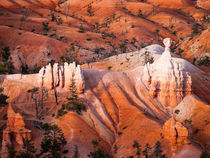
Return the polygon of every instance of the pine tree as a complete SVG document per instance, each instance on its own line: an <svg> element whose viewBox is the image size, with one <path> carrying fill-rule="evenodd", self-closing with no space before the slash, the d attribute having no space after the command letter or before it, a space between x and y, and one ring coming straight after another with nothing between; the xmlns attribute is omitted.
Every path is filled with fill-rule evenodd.
<svg viewBox="0 0 210 158"><path fill-rule="evenodd" d="M47 124L43 127L45 131L44 136L43 140L42 138L41 147L41 154L45 154L46 157L55 158L59 158L61 157L60 152L61 148L67 143L63 133L61 129L56 125L53 125Z"/></svg>
<svg viewBox="0 0 210 158"><path fill-rule="evenodd" d="M24 142L23 146L23 150L19 153L20 154L15 157L18 158L33 158L34 156L34 152L35 154L36 150L34 146L34 144L32 144L30 140L26 139L23 139L23 144Z"/></svg>
<svg viewBox="0 0 210 158"><path fill-rule="evenodd" d="M136 154L138 158L140 158L141 154L141 146L138 142L138 141L135 140L133 145L134 146L132 147L137 149Z"/></svg>
<svg viewBox="0 0 210 158"><path fill-rule="evenodd" d="M0 108L3 107L4 107L8 104L6 100L9 98L8 96L3 94L2 91L3 93L4 88L0 88Z"/></svg>

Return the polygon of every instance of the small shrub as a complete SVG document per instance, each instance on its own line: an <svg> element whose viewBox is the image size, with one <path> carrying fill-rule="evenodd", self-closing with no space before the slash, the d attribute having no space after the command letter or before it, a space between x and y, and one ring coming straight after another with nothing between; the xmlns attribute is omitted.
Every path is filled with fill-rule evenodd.
<svg viewBox="0 0 210 158"><path fill-rule="evenodd" d="M49 31L49 25L48 27L49 23L47 22L48 23L43 22L42 24L43 28L42 27L43 31Z"/></svg>
<svg viewBox="0 0 210 158"><path fill-rule="evenodd" d="M4 107L8 104L6 100L9 98L8 96L3 94L3 92L4 88L0 88L0 108Z"/></svg>
<svg viewBox="0 0 210 158"><path fill-rule="evenodd" d="M141 9L139 9L137 17L138 16L139 17L143 17L143 15Z"/></svg>
<svg viewBox="0 0 210 158"><path fill-rule="evenodd" d="M198 59L197 63L200 67L201 66L210 66L210 58L208 56L204 56L206 57L202 57L199 61Z"/></svg>
<svg viewBox="0 0 210 158"><path fill-rule="evenodd" d="M202 151L201 156L200 154L200 158L210 158L210 156L207 151Z"/></svg>
<svg viewBox="0 0 210 158"><path fill-rule="evenodd" d="M111 70L112 66L108 66L108 68L106 69Z"/></svg>
<svg viewBox="0 0 210 158"><path fill-rule="evenodd" d="M94 14L92 12L92 5L88 5L87 11L89 15L89 16L93 16Z"/></svg>
<svg viewBox="0 0 210 158"><path fill-rule="evenodd" d="M9 59L10 55L10 50L9 46L5 46L7 47L2 48L2 57L7 61Z"/></svg>
<svg viewBox="0 0 210 158"><path fill-rule="evenodd" d="M82 24L81 24L79 28L79 32L78 30L79 33L84 33L84 28Z"/></svg>
<svg viewBox="0 0 210 158"><path fill-rule="evenodd" d="M175 114L179 114L180 110L176 109L175 112Z"/></svg>

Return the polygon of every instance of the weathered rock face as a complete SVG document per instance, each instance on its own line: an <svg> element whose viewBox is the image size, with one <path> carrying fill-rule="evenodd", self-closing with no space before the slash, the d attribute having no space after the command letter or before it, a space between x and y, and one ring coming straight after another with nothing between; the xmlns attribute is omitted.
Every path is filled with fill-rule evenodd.
<svg viewBox="0 0 210 158"><path fill-rule="evenodd" d="M52 68L50 64L45 67L42 67L42 68L39 72L38 78L38 82L39 86L43 86L47 88L52 89L55 87L58 87L59 89L63 89L66 91L68 91L70 86L72 82L72 77L75 81L76 87L79 93L80 93L83 91L84 87L84 78L79 64L77 67L75 63L70 63L72 64L65 63L62 65L61 66L56 63L55 63Z"/></svg>
<svg viewBox="0 0 210 158"><path fill-rule="evenodd" d="M191 83L192 85L191 77L189 73L185 71L183 65L180 64L175 61L171 56L170 51L171 39L167 38L163 40L165 45L165 50L161 57L152 64L151 65L147 64L145 65L143 75L143 81L147 87L149 91L151 97L155 98L155 97L165 106L170 106L174 107L178 105L185 95L190 94L191 94Z"/></svg>
<svg viewBox="0 0 210 158"><path fill-rule="evenodd" d="M163 129L164 138L168 140L171 144L172 150L176 150L177 148L181 146L189 143L188 138L187 140L188 135L188 131L187 128L186 128L179 122L177 122L173 119L175 118L171 118L164 124Z"/></svg>
<svg viewBox="0 0 210 158"><path fill-rule="evenodd" d="M6 129L3 130L2 150L2 154L3 153L6 155L8 151L8 146L9 148L12 144L13 143L18 144L20 146L24 145L23 144L23 139L27 139L30 140L31 138L31 130L29 130L25 128L25 124L23 118L19 113L15 113L12 108L11 105L9 105L7 113L7 117L8 117L7 121L7 125Z"/></svg>

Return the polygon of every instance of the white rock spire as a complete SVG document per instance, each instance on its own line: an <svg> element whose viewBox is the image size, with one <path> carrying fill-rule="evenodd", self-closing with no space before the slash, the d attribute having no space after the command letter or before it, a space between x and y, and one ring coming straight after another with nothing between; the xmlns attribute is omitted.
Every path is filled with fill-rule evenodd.
<svg viewBox="0 0 210 158"><path fill-rule="evenodd" d="M176 62L171 56L170 47L172 42L170 38L166 38L163 42L165 46L165 50L159 59L154 62L154 63L150 65L150 64L145 65L143 75L143 81L147 87L149 91L150 96L154 98L156 97L160 102L162 104L165 106L176 106L184 97L186 95L191 93L191 77L189 73L185 71L184 70L184 66Z"/></svg>

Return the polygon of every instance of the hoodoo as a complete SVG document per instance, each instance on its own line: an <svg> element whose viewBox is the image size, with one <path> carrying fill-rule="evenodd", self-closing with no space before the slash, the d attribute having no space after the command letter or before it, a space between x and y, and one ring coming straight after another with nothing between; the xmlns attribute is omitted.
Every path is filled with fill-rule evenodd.
<svg viewBox="0 0 210 158"><path fill-rule="evenodd" d="M15 113L11 105L9 105L7 113L7 118L8 116L6 127L3 131L2 148L2 156L7 155L8 151L8 149L13 145L11 144L16 144L21 147L23 144L23 139L27 139L30 140L31 138L31 130L29 130L25 128L25 124L23 118L19 113Z"/></svg>
<svg viewBox="0 0 210 158"><path fill-rule="evenodd" d="M148 89L151 97L156 98L165 106L170 106L174 107L178 105L187 94L191 94L191 87L192 83L190 73L184 70L184 66L176 62L171 56L170 47L172 42L170 38L165 38L167 39L164 39L165 50L159 59L154 62L154 63L150 65L149 63L145 65L143 75L143 81Z"/></svg>
<svg viewBox="0 0 210 158"><path fill-rule="evenodd" d="M38 79L38 84L39 86L43 86L50 89L53 89L53 87L57 87L66 91L68 91L72 81L73 78L75 81L76 86L79 93L83 91L84 87L84 78L81 70L80 65L76 65L75 63L70 63L72 64L65 63L62 65L58 65L58 63L56 63L53 65L50 64L42 68L39 72Z"/></svg>

